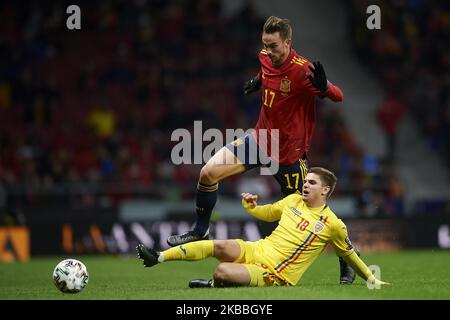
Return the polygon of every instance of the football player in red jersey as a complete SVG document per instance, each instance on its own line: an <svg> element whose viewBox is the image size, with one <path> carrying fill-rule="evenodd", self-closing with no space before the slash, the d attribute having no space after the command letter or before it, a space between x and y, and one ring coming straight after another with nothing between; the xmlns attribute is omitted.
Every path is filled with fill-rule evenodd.
<svg viewBox="0 0 450 320"><path fill-rule="evenodd" d="M222 148L205 164L201 170L197 188L196 205L197 221L193 230L183 234L170 236L167 240L169 245L175 246L194 241L208 239L210 217L217 200L218 182L227 177L275 162L277 170L273 175L281 187L282 194L287 195L301 191L308 166L307 157L315 125L316 107L317 98L328 98L336 102L343 101L343 93L339 88L328 81L323 67L320 62L311 63L292 48L292 29L288 20L270 16L263 25L262 40L264 47L259 54L261 68L257 76L246 83L244 87L244 93L249 94L262 88L262 106L254 133L240 138ZM341 283L352 283L355 277L353 270L341 259ZM255 153L257 149L257 159L250 159ZM271 154L275 149L277 154ZM274 148L273 143L277 144Z"/></svg>

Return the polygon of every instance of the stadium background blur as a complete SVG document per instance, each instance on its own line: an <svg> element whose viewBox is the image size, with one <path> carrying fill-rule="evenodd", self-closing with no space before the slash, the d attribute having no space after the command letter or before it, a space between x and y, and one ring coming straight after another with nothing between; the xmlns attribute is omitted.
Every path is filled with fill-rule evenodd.
<svg viewBox="0 0 450 320"><path fill-rule="evenodd" d="M201 165L174 165L171 160L171 133L178 128L193 130L194 120L201 120L203 129L253 128L260 108L260 95L243 96L242 84L257 73L262 23L271 14L291 19L294 32L293 45L300 54L323 63L329 79L343 89L345 101L337 105L320 100L310 164L329 168L337 174L339 181L330 206L346 221L355 243L363 250L396 250L402 248L450 248L450 52L449 48L450 6L442 1L303 1L290 2L197 0L159 1L10 1L0 2L0 214L0 261L23 260L42 254L131 253L137 241L164 248L167 235L185 230L194 219L194 194ZM243 190L260 194L264 203L279 198L279 188L273 178L259 176L256 171L221 181L219 202L214 214L213 236L217 238L241 237L252 240L269 231L270 225L254 222L240 207L239 193ZM366 8L371 4L379 4L382 15L382 30L368 30ZM81 30L68 30L66 9L72 3L81 7Z"/></svg>

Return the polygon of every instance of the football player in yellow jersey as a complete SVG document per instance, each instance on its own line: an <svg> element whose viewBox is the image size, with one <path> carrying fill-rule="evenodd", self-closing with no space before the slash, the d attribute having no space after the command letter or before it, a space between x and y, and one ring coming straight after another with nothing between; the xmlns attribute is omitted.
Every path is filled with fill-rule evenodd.
<svg viewBox="0 0 450 320"><path fill-rule="evenodd" d="M174 260L200 260L210 257L215 257L221 262L214 271L213 279L209 280L196 279L190 281L189 287L261 286L296 285L306 271L325 248L327 244L331 244L338 255L348 263L358 275L373 285L388 284L375 278L366 265L355 252L348 236L346 226L332 211L328 206L326 202L336 186L337 179L333 173L326 169L319 167L313 167L308 170L301 194L292 194L273 204L258 206L257 202L258 196L246 193L242 193L242 204L245 210L258 219L270 222L279 221L278 227L268 236L255 242L244 241L240 239L230 240L206 240L188 243L160 252L146 248L141 244L137 246L138 255L144 262L144 266L150 267L162 262Z"/></svg>

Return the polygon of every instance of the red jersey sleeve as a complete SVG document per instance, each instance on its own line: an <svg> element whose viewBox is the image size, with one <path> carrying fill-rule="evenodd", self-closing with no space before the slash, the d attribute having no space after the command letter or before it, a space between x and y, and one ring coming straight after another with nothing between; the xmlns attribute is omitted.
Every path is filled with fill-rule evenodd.
<svg viewBox="0 0 450 320"><path fill-rule="evenodd" d="M335 102L339 102L343 101L344 96L342 90L337 86L328 81L328 84L329 88L324 94L324 96L329 98L330 99Z"/></svg>

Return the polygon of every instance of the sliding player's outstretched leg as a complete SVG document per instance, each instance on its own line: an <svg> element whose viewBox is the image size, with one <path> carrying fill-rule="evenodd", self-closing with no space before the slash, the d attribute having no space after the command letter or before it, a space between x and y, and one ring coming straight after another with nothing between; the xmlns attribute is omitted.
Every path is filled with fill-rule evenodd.
<svg viewBox="0 0 450 320"><path fill-rule="evenodd" d="M146 248L143 244L139 244L136 248L139 259L143 260L143 263L145 267L151 267L157 264L160 253L155 250L151 248Z"/></svg>
<svg viewBox="0 0 450 320"><path fill-rule="evenodd" d="M202 167L200 174L200 178L197 185L196 202L196 208L197 220L194 229L182 234L169 236L167 242L171 247L187 243L202 240L207 240L209 237L209 229L210 219L212 211L215 206L217 199L219 181L229 176L243 172L246 169L228 148L223 147Z"/></svg>
<svg viewBox="0 0 450 320"><path fill-rule="evenodd" d="M193 261L205 259L214 255L214 243L211 239L206 241L199 241L182 245L175 247L173 247L161 252L157 251L152 248L146 248L143 244L139 244L136 248L138 254L138 258L142 260L145 267L151 267L155 265L166 261L181 260Z"/></svg>

